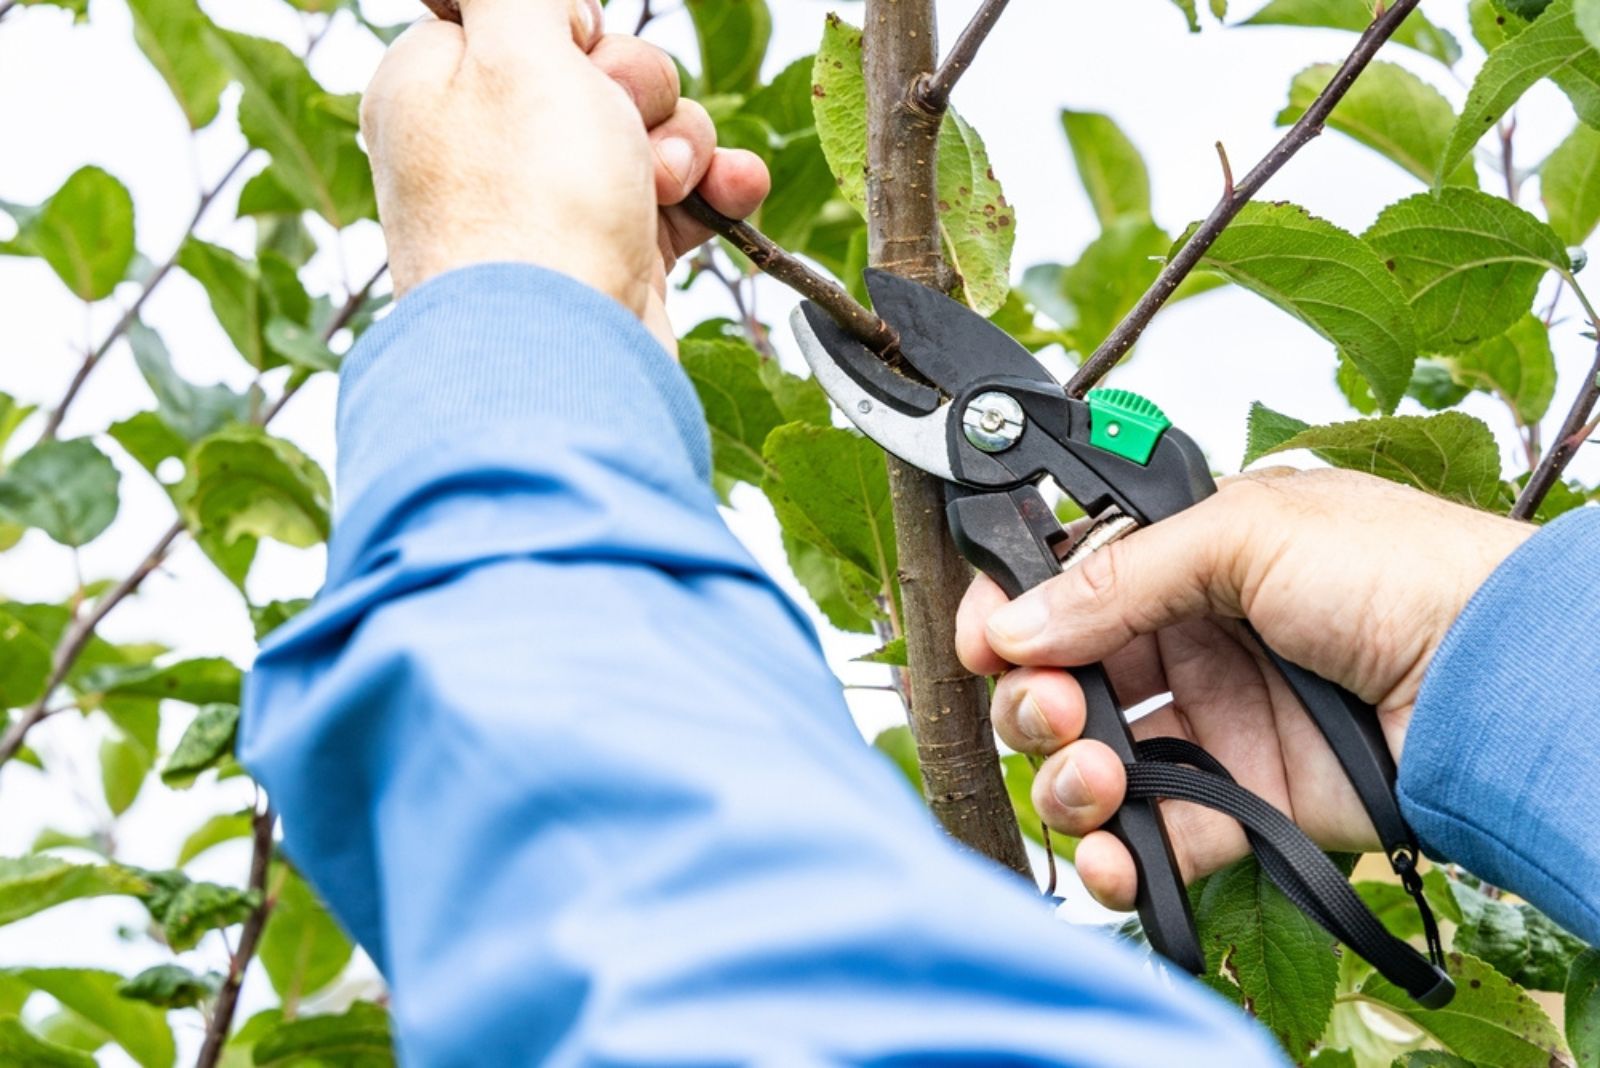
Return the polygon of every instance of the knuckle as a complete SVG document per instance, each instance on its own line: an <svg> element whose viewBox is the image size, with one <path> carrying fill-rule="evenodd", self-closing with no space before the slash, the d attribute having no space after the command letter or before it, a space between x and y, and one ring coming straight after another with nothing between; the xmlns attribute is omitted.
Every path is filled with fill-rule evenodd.
<svg viewBox="0 0 1600 1068"><path fill-rule="evenodd" d="M1092 610L1110 609L1116 603L1122 584L1122 575L1128 565L1126 542L1116 541L1092 553L1074 569L1076 579L1068 593L1076 600L1080 600Z"/></svg>

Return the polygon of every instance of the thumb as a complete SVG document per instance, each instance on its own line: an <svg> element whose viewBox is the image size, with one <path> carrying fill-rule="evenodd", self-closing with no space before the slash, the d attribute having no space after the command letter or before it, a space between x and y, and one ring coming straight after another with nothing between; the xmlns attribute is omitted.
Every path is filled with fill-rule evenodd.
<svg viewBox="0 0 1600 1068"><path fill-rule="evenodd" d="M1252 524L1218 494L1183 512L1135 532L1089 555L1082 563L1029 591L993 613L986 625L986 638L994 652L1012 664L1073 666L1100 661L1138 637L1203 613L1242 616L1235 561L1244 550L1243 541Z"/></svg>
<svg viewBox="0 0 1600 1068"><path fill-rule="evenodd" d="M469 50L486 45L496 49L510 48L520 53L536 53L552 45L564 44L568 38L586 53L598 42L604 28L599 0L454 0L459 6L459 19L466 32ZM433 0L448 6L453 0Z"/></svg>

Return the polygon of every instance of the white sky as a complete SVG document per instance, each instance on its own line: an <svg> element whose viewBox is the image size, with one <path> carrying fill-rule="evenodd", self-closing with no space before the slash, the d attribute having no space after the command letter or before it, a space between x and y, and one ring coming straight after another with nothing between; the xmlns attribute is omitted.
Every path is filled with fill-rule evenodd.
<svg viewBox="0 0 1600 1068"><path fill-rule="evenodd" d="M1240 174L1281 134L1273 124L1292 74L1311 63L1339 60L1354 38L1334 31L1215 28L1191 37L1169 0L1124 0L1116 4L1023 1L1013 4L956 94L955 104L983 135L1019 222L1013 273L1042 260L1071 261L1096 231L1056 118L1061 106L1110 112L1151 163L1156 218L1174 233L1209 210L1221 186L1213 142L1222 140ZM190 217L199 183L215 180L243 147L228 113L193 143L167 89L134 46L121 0L94 0L90 24L76 27L54 8L20 9L0 24L0 199L37 203L85 161L97 163L122 179L135 194L139 248L156 261L170 253ZM1245 413L1252 399L1316 422L1349 417L1332 384L1332 348L1304 327L1247 293L1226 289L1168 311L1116 383L1149 393L1229 471L1243 450ZM134 291L127 287L88 316L39 261L0 258L0 390L45 407L57 400L87 341L101 337ZM110 640L162 640L186 655L226 655L247 664L252 648L248 621L232 591L192 546L183 550L103 627ZM101 822L94 730L62 716L32 737L55 771L47 778L15 764L0 774L0 856L21 853L43 825L81 832ZM1386 203L1421 188L1395 166L1332 132L1307 148L1266 190L1359 233ZM0 965L59 962L136 969L165 958L155 946L115 939L117 923L140 923L139 907L112 900L79 903L0 930ZM164 334L182 372L199 381L248 382L249 373L213 320L198 285L176 271L147 306L146 319ZM211 811L241 807L249 796L237 783L185 795L150 787L118 826L123 860L166 867L183 837ZM166 497L136 465L124 463L122 510L113 528L81 553L83 574L90 579L124 575L172 519ZM153 402L121 346L100 367L64 427L66 436L95 432ZM35 532L0 560L0 596L59 600L74 581L72 555ZM335 93L362 89L380 54L371 37L343 17L313 63L316 74ZM298 396L273 429L293 439L332 471L334 381L325 375ZM859 4L777 0L769 73L816 47L823 13L834 6L859 23ZM268 544L251 581L257 599L310 595L320 584L324 556ZM1573 125L1567 101L1546 84L1530 94L1519 114L1519 157L1538 161ZM1426 1L1423 9L1467 43L1458 83L1436 63L1402 48L1384 54L1438 84L1458 105L1475 66L1462 3ZM342 256L327 255L314 266L317 286L364 279L383 256L377 228L363 224L345 234ZM302 43L304 32L288 7L273 0L205 4L226 25ZM771 517L758 493L745 491L728 519L764 563L789 583ZM871 639L830 633L822 626L831 661L849 683L881 684L885 671L848 662L875 645ZM1562 378L1551 427L1575 390L1590 351L1570 322L1555 335ZM676 300L678 327L728 312L725 296L709 284ZM853 691L851 703L867 734L899 720L897 702L882 693ZM654 22L647 35L694 64L691 28L680 8ZM245 867L244 846L239 842L211 853L199 870L235 882ZM1481 396L1464 405L1501 433L1508 464L1517 457L1505 411ZM200 229L204 237L248 249L250 224L227 227L224 209ZM770 324L784 323L792 299L780 286L763 283L759 310ZM411 0L372 0L365 7L375 22L398 22L416 13ZM190 956L191 967L221 967L226 953L215 937ZM977 0L940 3L948 40ZM616 30L632 28L638 4L616 0L607 19ZM1537 184L1528 184L1524 204L1536 205ZM786 363L798 363L780 332ZM1579 471L1600 470L1585 457Z"/></svg>

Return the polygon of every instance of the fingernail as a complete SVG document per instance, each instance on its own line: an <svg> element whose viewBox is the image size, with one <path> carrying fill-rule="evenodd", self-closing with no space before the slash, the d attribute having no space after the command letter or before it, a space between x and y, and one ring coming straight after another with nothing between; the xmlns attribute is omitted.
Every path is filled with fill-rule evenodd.
<svg viewBox="0 0 1600 1068"><path fill-rule="evenodd" d="M1047 622L1047 607L1042 598L1031 596L1023 596L995 612L989 620L988 628L996 637L1008 642L1021 642L1032 638L1044 629Z"/></svg>
<svg viewBox="0 0 1600 1068"><path fill-rule="evenodd" d="M1048 743L1054 739L1047 720L1041 707L1031 694L1024 694L1018 709L1018 726L1022 734L1041 743Z"/></svg>
<svg viewBox="0 0 1600 1068"><path fill-rule="evenodd" d="M685 186L693 164L693 149L689 142L681 138L669 137L658 143L656 153L661 164L671 176L681 186Z"/></svg>
<svg viewBox="0 0 1600 1068"><path fill-rule="evenodd" d="M1070 758L1065 765L1056 776L1052 785L1053 791L1059 803L1070 809L1079 809L1091 806L1094 801L1094 795L1074 762Z"/></svg>
<svg viewBox="0 0 1600 1068"><path fill-rule="evenodd" d="M583 37L582 46L587 48L595 43L600 28L602 15L599 7L598 0L575 0L576 12L581 26Z"/></svg>

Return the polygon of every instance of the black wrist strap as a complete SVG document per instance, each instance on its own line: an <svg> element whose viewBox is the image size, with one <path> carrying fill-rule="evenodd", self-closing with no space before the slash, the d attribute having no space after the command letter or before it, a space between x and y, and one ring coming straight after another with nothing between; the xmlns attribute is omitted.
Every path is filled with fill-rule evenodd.
<svg viewBox="0 0 1600 1068"><path fill-rule="evenodd" d="M1168 799L1192 802L1232 817L1243 826L1264 871L1291 902L1426 1008L1435 1008L1449 1002L1455 987L1443 968L1443 955L1435 920L1423 894L1414 862L1402 865L1402 882L1421 912L1429 950L1427 957L1389 932L1358 896L1342 872L1288 817L1253 793L1238 785L1221 764L1199 746L1178 738L1156 738L1136 743L1136 761L1126 765L1128 800Z"/></svg>

